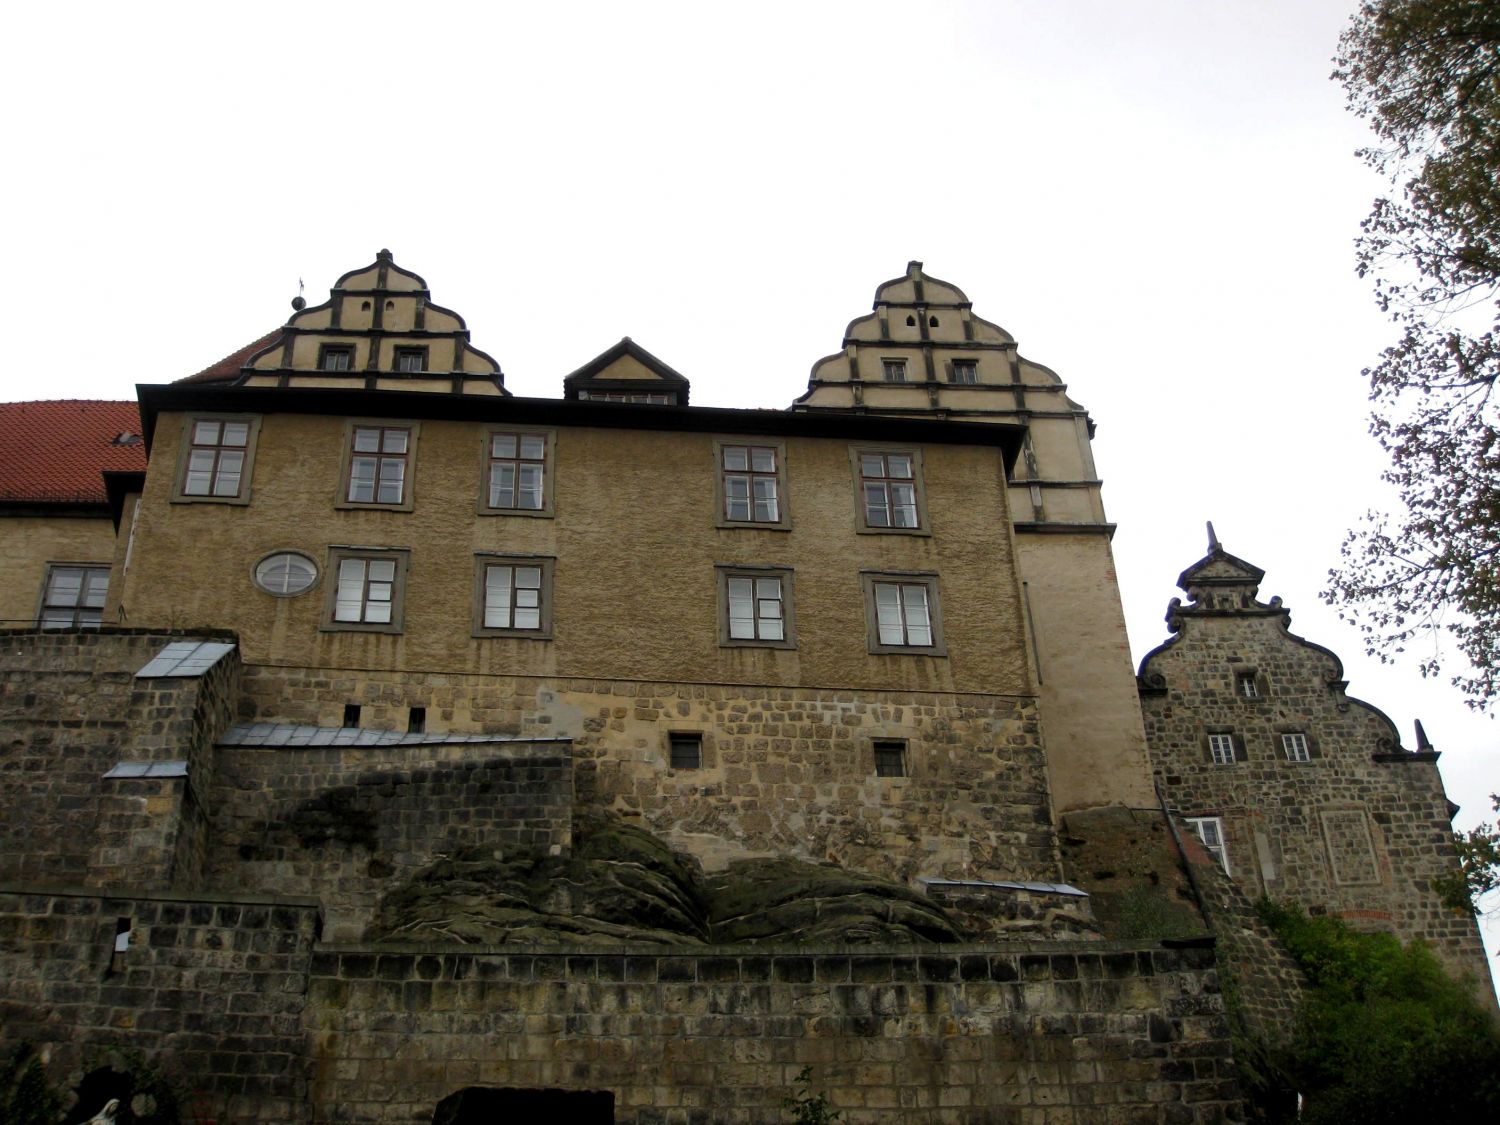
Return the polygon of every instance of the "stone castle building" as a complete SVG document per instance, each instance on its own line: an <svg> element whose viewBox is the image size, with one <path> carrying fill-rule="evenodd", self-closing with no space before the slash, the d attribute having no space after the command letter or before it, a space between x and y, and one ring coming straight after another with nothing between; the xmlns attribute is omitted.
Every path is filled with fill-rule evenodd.
<svg viewBox="0 0 1500 1125"><path fill-rule="evenodd" d="M789 411L691 407L689 381L629 338L575 370L556 399L517 398L459 317L385 251L276 330L192 377L139 388L139 403L27 403L4 407L0 548L10 565L0 645L0 780L8 810L0 859L0 1036L41 1045L66 1083L115 1081L102 1052L137 1051L190 1085L200 1118L226 1121L463 1121L551 1110L581 1121L769 1121L803 1066L849 1121L1209 1121L1235 1118L1240 1103L1212 951L1259 940L1243 903L1263 893L1431 941L1453 967L1485 972L1473 922L1442 915L1427 883L1454 863L1433 751L1404 749L1385 716L1345 696L1336 657L1287 633L1285 610L1254 601L1260 573L1217 547L1182 577L1192 602L1172 608L1173 640L1131 669L1087 415L1059 380L918 263L883 286ZM1219 881L1188 937L1120 933L1105 917L1112 879L1063 843L1119 828L1157 850L1150 882L1184 862ZM67 449L37 443L64 420L85 436Z"/></svg>

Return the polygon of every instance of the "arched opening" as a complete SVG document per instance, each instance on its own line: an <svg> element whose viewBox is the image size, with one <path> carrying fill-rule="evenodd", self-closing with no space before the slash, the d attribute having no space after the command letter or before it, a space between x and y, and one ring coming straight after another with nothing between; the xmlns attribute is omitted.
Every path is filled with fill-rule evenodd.
<svg viewBox="0 0 1500 1125"><path fill-rule="evenodd" d="M544 1120L566 1122L570 1125L614 1125L614 1094L610 1091L468 1087L444 1099L437 1106L432 1121L433 1125L501 1125L527 1123Z"/></svg>

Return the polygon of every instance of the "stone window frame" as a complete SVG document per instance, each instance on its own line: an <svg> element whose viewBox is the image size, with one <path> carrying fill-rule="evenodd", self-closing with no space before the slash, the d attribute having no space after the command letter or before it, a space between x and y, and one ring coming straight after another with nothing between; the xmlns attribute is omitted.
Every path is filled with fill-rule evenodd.
<svg viewBox="0 0 1500 1125"><path fill-rule="evenodd" d="M661 732L662 763L669 776L679 773L700 774L712 768L715 763L711 738L708 731L700 727L674 724ZM674 741L696 740L699 756L697 766L674 765Z"/></svg>
<svg viewBox="0 0 1500 1125"><path fill-rule="evenodd" d="M724 648L763 648L789 650L796 649L795 596L795 573L792 568L778 565L734 564L721 563L715 565L718 606L718 644ZM729 606L729 582L730 578L778 578L781 583L781 605L783 628L783 638L779 640L757 638L735 638L730 635Z"/></svg>
<svg viewBox="0 0 1500 1125"><path fill-rule="evenodd" d="M1268 683L1266 677L1253 667L1236 667L1232 673L1233 691L1234 697L1244 703L1253 704L1266 703L1268 696ZM1247 686L1251 692L1246 691Z"/></svg>
<svg viewBox="0 0 1500 1125"><path fill-rule="evenodd" d="M184 417L170 503L249 505L251 497L251 482L262 415L254 414L208 412L191 414ZM210 448L221 450L225 448L221 443L211 446L197 446L194 441L197 425L204 422L223 423L244 423L248 427L237 491L234 495L192 494L185 492L187 475L194 450ZM218 459L216 455L214 477L218 472Z"/></svg>
<svg viewBox="0 0 1500 1125"><path fill-rule="evenodd" d="M475 637L508 637L522 639L549 641L553 638L553 597L556 557L552 556L489 552L480 552L475 554L474 579L471 619L471 635ZM487 572L489 568L498 566L515 567L537 567L541 569L540 604L540 626L535 629L490 626L485 623Z"/></svg>
<svg viewBox="0 0 1500 1125"><path fill-rule="evenodd" d="M427 345L395 344L392 351L392 372L399 374L417 374L428 373L429 349ZM414 357L418 360L418 366L413 369L402 368L402 361Z"/></svg>
<svg viewBox="0 0 1500 1125"><path fill-rule="evenodd" d="M1275 732L1281 753L1279 758L1289 764L1307 764L1321 757L1315 738L1304 727L1278 726ZM1301 738L1300 753L1306 756L1293 756L1292 745L1287 740Z"/></svg>
<svg viewBox="0 0 1500 1125"><path fill-rule="evenodd" d="M948 381L950 385L967 386L979 385L978 366L979 362L977 358L959 357L948 361ZM973 378L959 378L961 369Z"/></svg>
<svg viewBox="0 0 1500 1125"><path fill-rule="evenodd" d="M395 424L388 418L353 418L346 420L342 442L343 448L334 508L348 510L413 511L415 500L415 482L420 431L420 422L413 420L401 420ZM404 462L402 496L400 502L358 501L349 499L355 453L353 446L358 430L378 429L382 432L403 430L408 433L407 449L402 456ZM393 456L377 450L377 461L383 457ZM377 466L376 497L379 493L379 470Z"/></svg>
<svg viewBox="0 0 1500 1125"><path fill-rule="evenodd" d="M496 424L482 427L480 449L480 487L478 499L478 514L488 516L540 518L554 518L554 483L556 464L557 431L553 428L519 425ZM532 460L519 457L520 450L519 439L526 436L542 436L544 440L541 507L534 509L510 507L496 507L489 504L492 467L497 459L492 454L493 438L500 435L515 435L518 440L516 459L502 458L497 460Z"/></svg>
<svg viewBox="0 0 1500 1125"><path fill-rule="evenodd" d="M112 567L110 563L59 560L48 562L45 567L34 619L36 628L50 630L73 629L99 629L102 625L103 606L106 602ZM49 601L55 573L67 570L81 570L78 600L70 604L54 603ZM104 596L97 608L81 604L89 583L89 575L104 574ZM57 612L67 610L70 618L67 624L48 624L45 620L49 612ZM99 621L80 621L80 611L95 609L99 610Z"/></svg>
<svg viewBox="0 0 1500 1125"><path fill-rule="evenodd" d="M712 443L714 462L714 482L716 513L715 526L721 528L737 528L778 531L790 531L792 526L788 502L788 487L786 449L785 442L779 439L761 439L750 436L714 436ZM776 459L774 477L776 484L777 519L773 521L739 520L728 517L725 476L738 471L724 468L724 449L733 447L773 449Z"/></svg>
<svg viewBox="0 0 1500 1125"><path fill-rule="evenodd" d="M354 343L326 343L320 343L317 360L317 371L342 374L355 372L358 350ZM328 367L328 359L335 355L344 356L349 361L343 366Z"/></svg>
<svg viewBox="0 0 1500 1125"><path fill-rule="evenodd" d="M1243 763L1248 760L1247 745L1242 735L1234 731L1231 727L1223 725L1210 725L1204 728L1200 743L1204 761L1212 766L1223 767ZM1226 737L1230 740L1231 758L1227 763L1217 760L1214 754L1213 741L1215 737Z"/></svg>
<svg viewBox="0 0 1500 1125"><path fill-rule="evenodd" d="M328 559L325 569L328 579L325 585L324 606L320 631L377 633L397 635L404 631L404 603L411 548L377 546L331 546L328 550ZM348 621L335 619L340 581L340 565L344 560L391 561L395 563L391 595L391 618L389 622ZM368 586L369 579L367 570L364 582ZM362 606L369 603L362 599Z"/></svg>
<svg viewBox="0 0 1500 1125"><path fill-rule="evenodd" d="M917 572L886 570L860 572L865 605L868 651L873 654L908 655L947 657L942 621L939 575L934 572ZM929 623L932 635L931 645L888 644L880 640L876 607L876 586L892 584L900 586L921 585L926 588Z"/></svg>
<svg viewBox="0 0 1500 1125"><path fill-rule="evenodd" d="M1226 876L1232 877L1232 869L1228 856L1227 839L1224 832L1224 817L1215 815L1203 815L1199 816L1183 816L1183 822L1193 831L1208 854L1218 861ZM1217 837L1217 843L1211 843L1205 834L1204 826L1210 826L1210 832Z"/></svg>
<svg viewBox="0 0 1500 1125"><path fill-rule="evenodd" d="M903 357L881 357L881 382L888 384L904 384L908 382L907 376L908 360ZM894 373L896 377L892 377Z"/></svg>
<svg viewBox="0 0 1500 1125"><path fill-rule="evenodd" d="M904 737L873 735L870 739L870 746L873 775L884 781L904 780L911 777L910 740ZM883 772L883 753L888 766L893 754L899 772Z"/></svg>
<svg viewBox="0 0 1500 1125"><path fill-rule="evenodd" d="M849 454L856 507L856 532L860 534L932 536L925 490L923 453L920 447L893 445L863 444L849 447ZM912 481L917 524L911 527L874 525L869 522L865 494L866 479L882 481L899 480L904 478L879 477L865 478L862 459L867 455L878 455L887 458L893 454L910 456L912 463Z"/></svg>

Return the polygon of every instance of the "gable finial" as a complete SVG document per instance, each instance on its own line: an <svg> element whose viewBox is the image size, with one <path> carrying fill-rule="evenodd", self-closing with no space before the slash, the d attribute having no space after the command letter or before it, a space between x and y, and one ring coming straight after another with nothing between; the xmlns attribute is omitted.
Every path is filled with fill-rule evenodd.
<svg viewBox="0 0 1500 1125"><path fill-rule="evenodd" d="M292 299L291 306L294 310L300 312L306 307L304 292L305 287L303 279L299 276L298 283L298 291L297 296Z"/></svg>
<svg viewBox="0 0 1500 1125"><path fill-rule="evenodd" d="M1415 728L1417 747L1418 752L1432 751L1432 746L1427 736L1420 718L1415 721Z"/></svg>
<svg viewBox="0 0 1500 1125"><path fill-rule="evenodd" d="M1213 553L1222 549L1216 534L1212 521L1207 521L1207 528L1209 552Z"/></svg>

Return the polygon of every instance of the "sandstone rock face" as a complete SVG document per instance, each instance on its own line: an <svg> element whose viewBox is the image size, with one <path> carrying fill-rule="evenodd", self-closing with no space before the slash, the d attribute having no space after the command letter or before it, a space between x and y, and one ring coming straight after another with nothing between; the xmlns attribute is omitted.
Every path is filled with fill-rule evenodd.
<svg viewBox="0 0 1500 1125"><path fill-rule="evenodd" d="M495 849L469 848L433 863L385 896L365 937L374 942L555 945L648 944L671 946L718 944L904 944L956 942L962 937L944 911L910 888L876 877L792 859L745 860L706 880L695 859L675 851L644 830L604 815L581 815L574 822L574 850L569 857L556 857L529 850L505 855Z"/></svg>

